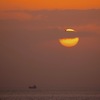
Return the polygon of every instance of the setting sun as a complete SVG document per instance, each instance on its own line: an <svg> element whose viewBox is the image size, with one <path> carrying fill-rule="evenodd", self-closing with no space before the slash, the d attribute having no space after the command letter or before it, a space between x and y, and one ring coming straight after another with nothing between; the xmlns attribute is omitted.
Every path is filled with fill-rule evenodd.
<svg viewBox="0 0 100 100"><path fill-rule="evenodd" d="M77 45L79 41L79 38L77 37L75 38L67 38L59 39L60 44L66 47L72 47Z"/></svg>
<svg viewBox="0 0 100 100"><path fill-rule="evenodd" d="M75 32L75 30L73 29L66 29L66 32Z"/></svg>

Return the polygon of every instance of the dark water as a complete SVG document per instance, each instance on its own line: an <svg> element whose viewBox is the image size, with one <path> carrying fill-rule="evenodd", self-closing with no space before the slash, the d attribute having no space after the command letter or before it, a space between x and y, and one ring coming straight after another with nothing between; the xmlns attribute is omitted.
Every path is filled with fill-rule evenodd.
<svg viewBox="0 0 100 100"><path fill-rule="evenodd" d="M35 89L37 90L32 89L24 90L20 90L16 89L18 90L0 90L0 100L100 100L100 91L76 91L74 90L75 91L60 90L39 90Z"/></svg>

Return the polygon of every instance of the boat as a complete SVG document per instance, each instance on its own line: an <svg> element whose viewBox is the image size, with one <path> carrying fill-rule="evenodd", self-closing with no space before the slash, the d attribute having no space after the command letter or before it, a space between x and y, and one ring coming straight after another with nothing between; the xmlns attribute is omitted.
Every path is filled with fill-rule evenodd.
<svg viewBox="0 0 100 100"><path fill-rule="evenodd" d="M35 85L31 86L29 86L29 89L36 89L38 87Z"/></svg>

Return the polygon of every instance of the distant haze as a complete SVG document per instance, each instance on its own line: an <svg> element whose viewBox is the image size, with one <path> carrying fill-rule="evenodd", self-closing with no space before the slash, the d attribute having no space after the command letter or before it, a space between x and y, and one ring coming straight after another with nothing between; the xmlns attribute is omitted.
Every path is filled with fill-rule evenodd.
<svg viewBox="0 0 100 100"><path fill-rule="evenodd" d="M21 87L28 88L28 86L36 84L39 88L75 88L77 87L82 88L86 87L93 88L97 89L96 88L100 89L100 11L99 9L97 10L53 10L47 11L49 10L31 11L1 11L0 14L0 88L10 88ZM63 46L57 41L61 38L68 37L74 37L77 36L81 39L80 40L76 47L71 48L67 48ZM68 32L64 32L66 28L72 28L78 31L74 34L69 34Z"/></svg>

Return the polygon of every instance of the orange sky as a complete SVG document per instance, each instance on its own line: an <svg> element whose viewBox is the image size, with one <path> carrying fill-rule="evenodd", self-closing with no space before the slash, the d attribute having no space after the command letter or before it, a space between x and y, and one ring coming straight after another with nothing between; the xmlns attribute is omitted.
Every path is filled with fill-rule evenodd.
<svg viewBox="0 0 100 100"><path fill-rule="evenodd" d="M49 9L99 9L100 7L100 0L0 0L0 10L34 10Z"/></svg>

